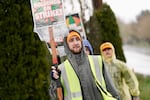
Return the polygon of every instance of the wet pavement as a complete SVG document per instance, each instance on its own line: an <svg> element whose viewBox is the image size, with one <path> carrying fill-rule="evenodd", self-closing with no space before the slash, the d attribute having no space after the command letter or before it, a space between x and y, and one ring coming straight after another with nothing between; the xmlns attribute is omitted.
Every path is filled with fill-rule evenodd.
<svg viewBox="0 0 150 100"><path fill-rule="evenodd" d="M126 45L124 47L123 45L124 52L127 62L128 66L136 72L139 73L146 75L150 75L150 48L142 48Z"/></svg>

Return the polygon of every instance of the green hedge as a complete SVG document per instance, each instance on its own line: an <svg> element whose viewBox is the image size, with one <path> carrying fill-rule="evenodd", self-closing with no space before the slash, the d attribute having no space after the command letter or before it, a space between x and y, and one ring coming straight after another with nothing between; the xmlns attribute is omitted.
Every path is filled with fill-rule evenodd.
<svg viewBox="0 0 150 100"><path fill-rule="evenodd" d="M106 4L102 4L104 5L99 9L95 11L93 16L91 18L90 22L88 22L88 27L90 31L91 32L87 33L87 36L93 46L95 55L100 53L99 46L104 42L108 41L112 43L114 45L116 53L117 58L121 60L126 61L125 57L124 56L122 45L122 40L120 36L119 28L114 14L110 7Z"/></svg>
<svg viewBox="0 0 150 100"><path fill-rule="evenodd" d="M33 24L30 6L30 1L28 0L1 0L0 3L0 35L0 99L3 100L48 100L49 98L48 90L49 84L49 61L51 60L49 55L48 54L47 49L44 42L43 44L38 38L37 34L33 33Z"/></svg>

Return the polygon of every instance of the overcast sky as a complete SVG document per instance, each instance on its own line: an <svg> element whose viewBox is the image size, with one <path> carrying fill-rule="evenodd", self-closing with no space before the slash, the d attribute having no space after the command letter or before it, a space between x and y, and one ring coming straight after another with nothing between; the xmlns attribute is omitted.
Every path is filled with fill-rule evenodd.
<svg viewBox="0 0 150 100"><path fill-rule="evenodd" d="M150 0L103 0L103 2L105 2L110 5L111 9L112 9L116 16L117 17L121 18L122 20L126 22L135 21L137 15L139 15L142 10L148 10L146 9L150 10Z"/></svg>

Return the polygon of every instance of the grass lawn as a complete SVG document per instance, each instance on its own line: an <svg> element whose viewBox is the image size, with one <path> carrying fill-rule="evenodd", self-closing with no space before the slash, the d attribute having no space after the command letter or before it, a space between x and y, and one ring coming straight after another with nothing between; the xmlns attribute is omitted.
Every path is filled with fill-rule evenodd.
<svg viewBox="0 0 150 100"><path fill-rule="evenodd" d="M146 76L141 74L136 74L137 77L139 82L140 92L140 100L150 100L150 76Z"/></svg>

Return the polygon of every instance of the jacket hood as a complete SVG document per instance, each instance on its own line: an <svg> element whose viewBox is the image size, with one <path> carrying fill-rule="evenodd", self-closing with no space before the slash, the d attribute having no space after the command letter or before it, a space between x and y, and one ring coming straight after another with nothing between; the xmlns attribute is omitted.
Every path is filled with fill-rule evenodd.
<svg viewBox="0 0 150 100"><path fill-rule="evenodd" d="M83 43L82 45L82 49L80 53L78 54L73 54L70 50L66 41L66 36L64 39L64 48L66 53L67 59L70 62L71 66L74 70L76 74L79 79L81 88L83 92L83 100L98 100L102 99L97 89L96 87L95 89L96 85L93 77L92 71L91 73L90 63L88 59L88 55L84 52Z"/></svg>
<svg viewBox="0 0 150 100"><path fill-rule="evenodd" d="M107 42L103 43L100 47L100 50L103 60L107 62L114 62L116 59L115 50L113 45L111 44L113 43ZM104 56L103 49L106 48L111 48L113 52L112 55L112 57L111 58L107 58Z"/></svg>
<svg viewBox="0 0 150 100"><path fill-rule="evenodd" d="M83 42L83 46L89 47L87 48L90 50L90 54L93 55L93 50L92 46L88 40L84 39Z"/></svg>
<svg viewBox="0 0 150 100"><path fill-rule="evenodd" d="M71 60L81 59L82 62L82 59L84 59L85 55L86 55L83 48L83 44L82 44L82 49L81 49L81 52L79 54L73 54L70 50L67 43L67 37L64 37L64 48L67 58L71 59ZM83 42L82 43L83 43Z"/></svg>

